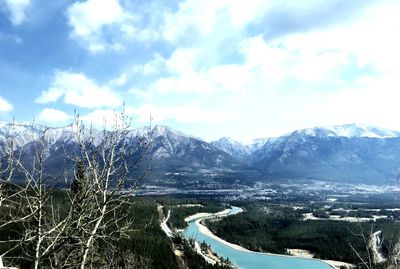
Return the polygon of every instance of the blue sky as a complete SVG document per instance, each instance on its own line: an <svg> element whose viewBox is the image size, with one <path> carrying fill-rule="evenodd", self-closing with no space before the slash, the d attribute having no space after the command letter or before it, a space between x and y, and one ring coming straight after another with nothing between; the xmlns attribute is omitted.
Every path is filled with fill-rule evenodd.
<svg viewBox="0 0 400 269"><path fill-rule="evenodd" d="M279 135L295 129L317 126L357 122L400 130L399 82L400 40L398 33L400 26L400 1L336 0L283 1L249 0L188 0L178 1L90 0L84 1L56 0L0 0L0 120L8 121L15 117L17 121L31 121L33 117L38 122L52 126L61 126L70 123L75 110L79 112L83 120L100 126L104 120L111 121L114 111L119 111L124 102L126 113L132 117L136 125L147 124L151 112L155 124L165 124L181 131L211 140L227 135L241 141L248 141L254 138Z"/></svg>

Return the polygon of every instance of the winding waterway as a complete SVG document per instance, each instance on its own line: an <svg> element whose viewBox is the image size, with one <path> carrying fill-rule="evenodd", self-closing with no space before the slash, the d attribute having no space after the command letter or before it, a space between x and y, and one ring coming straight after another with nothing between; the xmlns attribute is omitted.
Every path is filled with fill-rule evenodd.
<svg viewBox="0 0 400 269"><path fill-rule="evenodd" d="M186 238L192 238L199 242L205 242L210 245L212 250L222 257L227 258L235 265L240 268L245 269L289 269L293 268L300 269L332 269L332 267L326 263L320 260L293 257L284 255L278 255L239 250L211 237L200 230L200 226L196 220L202 219L205 217L192 220L188 223L188 226L183 233ZM229 214L236 214L242 211L242 209L237 207L231 207Z"/></svg>

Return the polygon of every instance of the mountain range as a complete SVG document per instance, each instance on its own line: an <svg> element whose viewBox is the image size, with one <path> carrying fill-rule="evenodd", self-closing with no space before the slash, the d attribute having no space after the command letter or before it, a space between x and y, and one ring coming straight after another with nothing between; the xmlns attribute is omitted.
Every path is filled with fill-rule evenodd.
<svg viewBox="0 0 400 269"><path fill-rule="evenodd" d="M231 187L237 184L251 184L258 181L309 179L351 183L364 183L381 184L394 183L400 171L400 132L393 131L359 124L348 124L335 126L319 127L294 131L280 137L257 139L247 145L226 137L209 143L199 138L181 133L166 126L157 125L152 128L151 137L151 145L145 163L132 172L132 178L150 164L150 172L146 178L146 185L170 186L182 188L220 188ZM66 164L65 149L77 147L72 125L58 128L49 128L47 132L48 148L45 163L48 171L61 171ZM29 125L16 123L11 133L9 123L0 123L0 155L4 154L6 136L11 134L15 142L15 149L29 148L44 126L37 125L33 128ZM126 133L126 143L136 143L144 129L139 128ZM101 143L101 131L94 131L94 137L98 139L97 143ZM133 162L137 156L127 156Z"/></svg>

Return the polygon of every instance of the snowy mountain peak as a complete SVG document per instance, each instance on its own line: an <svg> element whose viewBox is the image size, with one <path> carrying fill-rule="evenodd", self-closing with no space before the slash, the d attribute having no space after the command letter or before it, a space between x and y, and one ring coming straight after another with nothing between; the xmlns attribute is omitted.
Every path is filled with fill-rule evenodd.
<svg viewBox="0 0 400 269"><path fill-rule="evenodd" d="M152 127L152 133L153 137L163 136L166 137L170 136L186 138L192 138L200 141L204 141L204 140L198 137L191 135L186 134L182 132L175 130L167 126L163 125L156 125Z"/></svg>
<svg viewBox="0 0 400 269"><path fill-rule="evenodd" d="M400 132L371 126L358 124L344 124L346 125L333 126L332 125L331 130L335 132L336 134L340 136L353 137L364 137L383 138L387 138L396 137L400 136Z"/></svg>
<svg viewBox="0 0 400 269"><path fill-rule="evenodd" d="M0 122L0 141L4 141L8 137L13 137L16 146L21 147L26 145L41 138L45 133L45 138L48 143L52 145L58 142L65 143L71 141L75 141L76 139L75 133L76 129L76 125L71 124L64 127L47 127L43 125L28 123L10 123ZM82 126L84 130L83 135L84 139L88 138L89 136L94 139L94 144L99 144L101 141L101 136L102 132L98 130L94 129L90 130L84 126Z"/></svg>
<svg viewBox="0 0 400 269"><path fill-rule="evenodd" d="M168 132L172 131L172 129L166 126L162 125L155 125L152 130L153 130L154 133L163 134L164 134Z"/></svg>
<svg viewBox="0 0 400 269"><path fill-rule="evenodd" d="M211 144L223 151L238 159L243 159L250 155L250 149L248 146L244 145L229 137L223 137L219 139L219 140L211 142Z"/></svg>
<svg viewBox="0 0 400 269"><path fill-rule="evenodd" d="M293 132L293 133L298 132L310 136L326 136L330 137L334 136L351 138L358 137L381 138L387 138L400 137L400 132L366 125L351 123L353 124L335 125L327 126L323 127L319 127L311 128Z"/></svg>
<svg viewBox="0 0 400 269"><path fill-rule="evenodd" d="M250 147L251 151L252 152L253 152L259 149L265 145L266 143L272 139L276 139L274 138L259 138L252 140L250 144L248 146Z"/></svg>
<svg viewBox="0 0 400 269"><path fill-rule="evenodd" d="M176 131L171 128L167 126L161 125L156 125L152 128L152 132L154 136L165 136L171 133L174 134L176 134L182 136L187 136L182 133L177 131Z"/></svg>
<svg viewBox="0 0 400 269"><path fill-rule="evenodd" d="M220 143L228 144L233 145L242 145L241 143L237 141L230 137L224 137L220 138L219 140L216 140Z"/></svg>

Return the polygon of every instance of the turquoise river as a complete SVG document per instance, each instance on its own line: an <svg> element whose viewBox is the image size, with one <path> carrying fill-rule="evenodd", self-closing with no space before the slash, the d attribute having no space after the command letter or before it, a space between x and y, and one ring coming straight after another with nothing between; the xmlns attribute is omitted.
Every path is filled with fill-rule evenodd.
<svg viewBox="0 0 400 269"><path fill-rule="evenodd" d="M198 225L193 221L188 222L188 226L183 233L186 238L192 238L199 242L199 243L204 241L211 246L212 250L222 257L227 258L236 266L242 269L309 269L332 269L332 267L323 261L315 259L308 259L282 255L277 255L264 253L250 252L238 250L219 241L201 232ZM229 214L236 214L242 211L241 208L235 207L231 207Z"/></svg>

